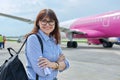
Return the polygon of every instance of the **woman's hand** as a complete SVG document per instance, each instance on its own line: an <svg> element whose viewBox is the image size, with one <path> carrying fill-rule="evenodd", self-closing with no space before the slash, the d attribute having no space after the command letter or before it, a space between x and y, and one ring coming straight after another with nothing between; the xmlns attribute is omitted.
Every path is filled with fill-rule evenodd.
<svg viewBox="0 0 120 80"><path fill-rule="evenodd" d="M58 59L57 62L60 62L65 60L65 58L64 54L61 54Z"/></svg>
<svg viewBox="0 0 120 80"><path fill-rule="evenodd" d="M38 60L38 66L41 67L45 68L48 67L52 67L52 62L51 62L46 58L40 57Z"/></svg>
<svg viewBox="0 0 120 80"><path fill-rule="evenodd" d="M66 66L65 61L64 63L65 58L64 54L61 54L58 59L57 61L59 68L58 66L58 70L64 70Z"/></svg>

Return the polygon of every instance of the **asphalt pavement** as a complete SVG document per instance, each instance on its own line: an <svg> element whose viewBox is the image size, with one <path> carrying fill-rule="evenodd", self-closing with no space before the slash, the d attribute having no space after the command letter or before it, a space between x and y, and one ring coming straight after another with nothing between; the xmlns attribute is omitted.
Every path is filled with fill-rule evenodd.
<svg viewBox="0 0 120 80"><path fill-rule="evenodd" d="M58 76L58 80L120 80L120 46L116 45L113 46L113 48L103 48L102 45L88 45L84 43L79 43L79 44L78 48L66 48L66 45L64 44L61 45L63 52L68 59L70 63L70 68L65 71L61 72ZM3 64L4 61L10 57L9 53L8 55L7 47L11 47L15 49L17 51L20 47L21 43L13 42L6 42L5 47L5 49L0 50L0 65ZM24 49L23 49L20 54L20 58L24 64L25 66L25 62Z"/></svg>

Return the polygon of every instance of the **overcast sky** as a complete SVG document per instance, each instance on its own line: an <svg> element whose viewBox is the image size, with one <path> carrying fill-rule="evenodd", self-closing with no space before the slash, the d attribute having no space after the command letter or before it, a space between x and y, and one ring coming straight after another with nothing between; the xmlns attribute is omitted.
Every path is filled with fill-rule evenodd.
<svg viewBox="0 0 120 80"><path fill-rule="evenodd" d="M0 13L4 13L9 14L26 18L30 19L35 20L35 19L37 15L40 10L46 8L50 8L54 10L59 20L59 22L65 21L77 18L85 17L94 15L99 14L106 12L118 10L120 10L120 0L0 0ZM23 35L30 31L33 27L33 26L34 25L23 22L8 18L2 17L0 15L0 34L2 34L6 36L18 36Z"/></svg>

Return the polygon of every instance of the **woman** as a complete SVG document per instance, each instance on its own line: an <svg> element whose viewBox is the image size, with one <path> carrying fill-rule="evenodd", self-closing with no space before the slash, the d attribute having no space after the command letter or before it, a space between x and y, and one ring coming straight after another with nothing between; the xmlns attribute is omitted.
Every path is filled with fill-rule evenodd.
<svg viewBox="0 0 120 80"><path fill-rule="evenodd" d="M39 78L39 80L57 80L56 76L57 78L58 71L63 71L69 67L69 63L65 58L65 57L62 53L62 51L59 44L60 43L60 39L59 24L58 20L56 16L56 15L53 10L49 9L45 9L41 10L36 19L34 28L30 34L32 34L33 35L29 35L27 40L26 49L27 65L27 72L29 79L30 80L35 80L36 78L36 73L38 74ZM35 34L37 34L41 37L43 44L43 53L42 53L40 44Z"/></svg>
<svg viewBox="0 0 120 80"><path fill-rule="evenodd" d="M3 38L3 48L5 48L6 37L4 35Z"/></svg>

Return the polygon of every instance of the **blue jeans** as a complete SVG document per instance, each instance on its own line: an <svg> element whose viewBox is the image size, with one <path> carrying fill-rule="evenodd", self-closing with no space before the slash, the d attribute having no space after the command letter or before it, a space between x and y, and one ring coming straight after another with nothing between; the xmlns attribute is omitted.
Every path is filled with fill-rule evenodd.
<svg viewBox="0 0 120 80"><path fill-rule="evenodd" d="M0 49L2 45L2 44L0 41Z"/></svg>
<svg viewBox="0 0 120 80"><path fill-rule="evenodd" d="M0 42L0 48L3 48L4 47L4 43L2 42Z"/></svg>
<svg viewBox="0 0 120 80"><path fill-rule="evenodd" d="M57 80L57 78L52 79L55 80Z"/></svg>

